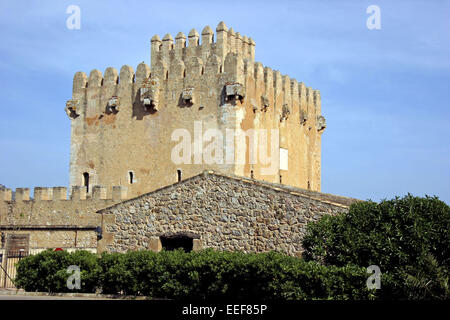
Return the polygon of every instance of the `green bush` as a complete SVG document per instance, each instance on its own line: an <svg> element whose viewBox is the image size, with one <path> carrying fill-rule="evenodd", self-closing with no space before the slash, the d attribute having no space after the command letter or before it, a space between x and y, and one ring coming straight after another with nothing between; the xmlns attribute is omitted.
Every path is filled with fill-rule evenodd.
<svg viewBox="0 0 450 320"><path fill-rule="evenodd" d="M100 270L96 255L87 251L77 251L73 253L69 253L66 251L53 251L49 249L38 254L24 258L17 264L17 274L15 280L16 285L28 291L51 292L95 292L98 282L98 277ZM80 267L81 290L71 290L67 288L67 280L71 274L67 272L67 268L72 265L76 265Z"/></svg>
<svg viewBox="0 0 450 320"><path fill-rule="evenodd" d="M253 254L246 254L239 252L220 252L210 249L201 251L186 253L181 250L156 252L146 251L134 251L126 253L104 253L98 257L82 251L74 253L46 251L23 259L19 262L17 283L27 291L69 292L66 286L67 275L66 270L70 264L80 265L82 272L82 292L95 292L96 288L107 294L143 295L156 298L181 299L245 299L275 300L298 299L369 299L374 297L374 291L369 291L366 287L367 275L364 268L349 265L341 267L333 266L327 267L314 262L306 262L301 259L274 252Z"/></svg>
<svg viewBox="0 0 450 320"><path fill-rule="evenodd" d="M384 275L384 288L381 296L385 298L449 298L448 289L450 237L450 207L435 197L414 197L408 194L407 196L377 203L371 201L354 203L350 208L348 213L331 216L325 216L317 222L307 225L307 233L303 240L304 258L308 261L315 261L328 266L342 266L350 264L366 267L373 265L378 265ZM427 277L431 260L434 261L434 278ZM419 283L428 283L427 288L419 289Z"/></svg>

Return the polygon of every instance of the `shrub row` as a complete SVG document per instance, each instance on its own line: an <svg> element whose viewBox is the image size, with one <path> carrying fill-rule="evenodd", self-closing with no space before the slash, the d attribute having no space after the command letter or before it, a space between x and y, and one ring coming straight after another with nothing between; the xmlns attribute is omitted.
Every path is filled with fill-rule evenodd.
<svg viewBox="0 0 450 320"><path fill-rule="evenodd" d="M209 249L201 251L186 253L181 250L156 252L146 251L134 251L126 253L104 253L100 256L84 251L69 253L62 251L54 252L50 250L22 259L18 264L16 284L28 291L61 292L100 292L107 294L141 295L157 298L180 299L217 299L221 298L281 300L290 299L368 299L375 298L374 291L368 290L366 286L367 274L365 268L349 265L339 267L335 266L324 266L315 262L306 262L301 259L274 252L251 254L236 252L221 252ZM68 290L66 283L69 275L66 271L69 265L78 265L81 270L81 290Z"/></svg>

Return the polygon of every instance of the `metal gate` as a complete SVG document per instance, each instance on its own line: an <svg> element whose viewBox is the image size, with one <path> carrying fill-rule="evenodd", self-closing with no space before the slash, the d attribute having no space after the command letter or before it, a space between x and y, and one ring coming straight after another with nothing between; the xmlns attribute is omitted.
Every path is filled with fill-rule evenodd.
<svg viewBox="0 0 450 320"><path fill-rule="evenodd" d="M16 251L10 251L6 253L5 262L0 273L3 277L0 281L0 287L9 288L15 288L13 280L16 275L16 264L24 257L28 256L28 252L26 252L22 249Z"/></svg>
<svg viewBox="0 0 450 320"><path fill-rule="evenodd" d="M16 266L19 261L23 258L29 255L29 235L19 234L8 234L7 240L6 251L0 262L0 287L7 288L15 288L14 281L16 274Z"/></svg>

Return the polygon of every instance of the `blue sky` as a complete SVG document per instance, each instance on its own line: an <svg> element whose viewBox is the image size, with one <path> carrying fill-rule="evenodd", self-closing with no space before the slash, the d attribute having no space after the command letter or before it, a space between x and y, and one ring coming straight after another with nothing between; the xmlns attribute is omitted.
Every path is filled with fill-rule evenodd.
<svg viewBox="0 0 450 320"><path fill-rule="evenodd" d="M118 69L125 64L135 67L142 61L150 63L150 38L155 34L162 36L169 32L174 36L181 30L186 34L194 27L200 32L207 24L214 29L221 19L236 31L253 38L256 43L256 60L321 91L323 115L327 118L327 128L322 137L322 191L356 198L378 200L408 193L421 196L434 194L450 204L450 1L232 1L92 1L2 1L0 5L0 94L0 183L9 187L68 186L70 122L64 111L65 103L71 96L73 74L77 71L89 72L96 67L103 72L109 65ZM81 10L81 30L69 30L66 26L68 5L78 5ZM381 10L381 30L369 30L366 26L368 5L378 5Z"/></svg>

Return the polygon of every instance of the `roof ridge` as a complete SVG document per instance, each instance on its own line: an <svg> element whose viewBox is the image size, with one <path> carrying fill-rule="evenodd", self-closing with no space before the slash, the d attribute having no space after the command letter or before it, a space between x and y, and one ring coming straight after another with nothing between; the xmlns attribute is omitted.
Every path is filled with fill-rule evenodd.
<svg viewBox="0 0 450 320"><path fill-rule="evenodd" d="M205 170L203 172L176 183L170 184L135 197L115 204L97 211L99 213L117 206L167 189L176 187L178 185L209 175L213 175L219 177L231 179L236 181L240 181L258 186L265 187L274 190L288 193L294 195L305 197L310 199L343 207L348 208L352 202L363 201L358 199L347 197L326 193L304 189L301 188L263 181L240 176L227 174L219 171ZM321 198L320 195L326 196L326 198Z"/></svg>

